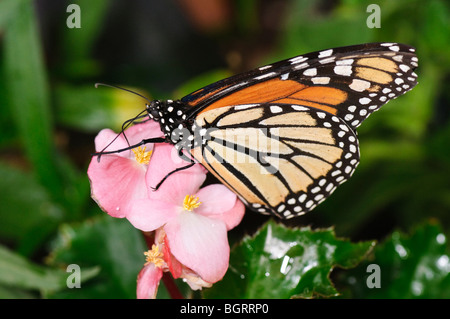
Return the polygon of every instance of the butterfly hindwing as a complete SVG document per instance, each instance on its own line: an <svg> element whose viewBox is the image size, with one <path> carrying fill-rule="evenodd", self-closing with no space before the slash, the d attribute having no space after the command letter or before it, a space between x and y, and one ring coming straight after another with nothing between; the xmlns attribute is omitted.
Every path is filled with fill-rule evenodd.
<svg viewBox="0 0 450 319"><path fill-rule="evenodd" d="M250 208L259 212L273 214L283 218L289 218L306 213L328 197L337 186L349 178L359 162L359 153L358 142L355 134L345 121L330 113L297 104L287 104L263 103L232 106L215 109L200 114L196 120L195 129L198 135L202 135L204 141L192 150L192 155L225 184L239 195Z"/></svg>

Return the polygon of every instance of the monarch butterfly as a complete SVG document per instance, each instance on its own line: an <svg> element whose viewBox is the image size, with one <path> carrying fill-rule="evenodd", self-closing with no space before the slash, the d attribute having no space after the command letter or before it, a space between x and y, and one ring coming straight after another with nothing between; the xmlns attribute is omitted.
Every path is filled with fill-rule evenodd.
<svg viewBox="0 0 450 319"><path fill-rule="evenodd" d="M396 43L370 43L324 50L294 57L227 78L200 89L176 101L150 101L145 107L149 118L159 122L164 138L150 138L128 148L110 152L100 152L95 155L118 152L147 143L165 142L174 144L181 157L191 162L186 168L192 166L194 162L200 163L240 197L250 209L265 214L272 214L284 219L301 215L311 210L328 197L342 183L350 178L359 162L359 150L356 129L368 116L389 101L410 90L417 84L417 75L413 72L419 63L413 47Z"/></svg>

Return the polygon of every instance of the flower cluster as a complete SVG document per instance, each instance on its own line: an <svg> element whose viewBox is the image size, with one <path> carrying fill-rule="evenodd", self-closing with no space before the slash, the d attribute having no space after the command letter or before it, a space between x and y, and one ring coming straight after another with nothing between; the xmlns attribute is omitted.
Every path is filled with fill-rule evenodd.
<svg viewBox="0 0 450 319"><path fill-rule="evenodd" d="M205 181L207 171L199 164L172 174L161 185L156 192L153 188L169 173L188 164L174 156L174 146L167 144L154 144L118 153L101 155L100 161L97 156L93 157L88 169L88 174L91 184L91 195L101 208L111 216L119 218L127 218L133 226L144 232L154 232L154 242L150 250L145 253L146 262L138 277L137 298L155 298L162 273L169 270L174 278L183 278L193 290L208 287L222 279L228 267L229 255L229 246L226 232L240 223L245 210L244 206L234 193L219 183L200 188ZM125 131L125 137L107 129L102 130L95 139L96 151L115 150L133 145L150 136L162 136L159 125L151 120L132 126Z"/></svg>

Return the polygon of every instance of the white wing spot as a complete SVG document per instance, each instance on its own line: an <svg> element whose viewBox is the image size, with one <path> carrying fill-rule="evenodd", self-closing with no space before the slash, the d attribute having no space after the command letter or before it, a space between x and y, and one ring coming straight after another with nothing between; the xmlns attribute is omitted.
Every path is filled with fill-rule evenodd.
<svg viewBox="0 0 450 319"><path fill-rule="evenodd" d="M331 176L335 177L334 176L341 174L341 171L340 170L336 170L332 172L331 175Z"/></svg>
<svg viewBox="0 0 450 319"><path fill-rule="evenodd" d="M325 85L329 83L330 82L330 78L328 77L315 77L310 80L315 84L323 84Z"/></svg>
<svg viewBox="0 0 450 319"><path fill-rule="evenodd" d="M366 105L367 104L371 102L371 99L370 99L366 97L362 98L359 99L360 104Z"/></svg>
<svg viewBox="0 0 450 319"><path fill-rule="evenodd" d="M355 117L351 114L347 114L344 118L344 120L349 121L353 119Z"/></svg>
<svg viewBox="0 0 450 319"><path fill-rule="evenodd" d="M308 76L313 76L317 75L317 69L315 68L311 68L306 70L303 72L303 75Z"/></svg>
<svg viewBox="0 0 450 319"><path fill-rule="evenodd" d="M295 57L289 60L290 63L291 61L291 64L295 64L303 62L307 60L308 58L301 56L297 56L299 57Z"/></svg>
<svg viewBox="0 0 450 319"><path fill-rule="evenodd" d="M259 80L276 75L276 72L268 72L270 73L263 74L254 78L254 79Z"/></svg>
<svg viewBox="0 0 450 319"><path fill-rule="evenodd" d="M334 70L335 74L340 75L346 76L350 76L352 73L352 67L348 65L338 65L334 67Z"/></svg>
<svg viewBox="0 0 450 319"><path fill-rule="evenodd" d="M265 65L267 66L260 67L259 70L261 70L261 71L272 67L272 65Z"/></svg>
<svg viewBox="0 0 450 319"><path fill-rule="evenodd" d="M321 58L331 56L333 52L333 49L327 49L329 50L322 51L319 53L318 58Z"/></svg>
<svg viewBox="0 0 450 319"><path fill-rule="evenodd" d="M284 110L280 107L275 105L271 105L273 106L270 106L270 111L273 113L280 113Z"/></svg>
<svg viewBox="0 0 450 319"><path fill-rule="evenodd" d="M392 51L398 52L400 50L399 46L391 46L388 48Z"/></svg>
<svg viewBox="0 0 450 319"><path fill-rule="evenodd" d="M306 107L294 104L290 106L292 107L291 108L298 111L306 111L310 110Z"/></svg>
<svg viewBox="0 0 450 319"><path fill-rule="evenodd" d="M343 59L345 60L340 60L336 61L336 65L344 65L349 66L347 65L352 65L352 64L354 61L354 59Z"/></svg>
<svg viewBox="0 0 450 319"><path fill-rule="evenodd" d="M371 86L370 82L363 80L357 79L353 79L352 83L348 86L353 90L358 92L362 92L367 89Z"/></svg>
<svg viewBox="0 0 450 319"><path fill-rule="evenodd" d="M351 125L356 127L357 126L359 125L360 121L358 120L356 120L352 122Z"/></svg>
<svg viewBox="0 0 450 319"><path fill-rule="evenodd" d="M335 184L332 183L328 184L325 190L325 191L329 192L333 189L334 185Z"/></svg>
<svg viewBox="0 0 450 319"><path fill-rule="evenodd" d="M317 201L321 200L324 196L323 194L320 194L316 196L313 198Z"/></svg>
<svg viewBox="0 0 450 319"><path fill-rule="evenodd" d="M402 65L399 65L399 68L404 72L406 72L410 70L410 67L404 64L400 64Z"/></svg>
<svg viewBox="0 0 450 319"><path fill-rule="evenodd" d="M315 201L312 200L308 201L305 205L306 208L310 208L314 203L314 202Z"/></svg>
<svg viewBox="0 0 450 319"><path fill-rule="evenodd" d="M302 69L304 68L309 66L310 65L306 62L298 65L296 65L291 69L296 70Z"/></svg>

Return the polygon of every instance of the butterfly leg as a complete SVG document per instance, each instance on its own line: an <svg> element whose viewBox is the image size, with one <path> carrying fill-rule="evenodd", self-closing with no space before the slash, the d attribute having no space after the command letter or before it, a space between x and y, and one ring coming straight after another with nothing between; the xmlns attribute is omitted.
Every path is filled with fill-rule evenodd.
<svg viewBox="0 0 450 319"><path fill-rule="evenodd" d="M92 156L98 156L98 162L100 162L100 157L103 155L108 154L112 154L119 153L125 151L130 150L145 144L152 143L161 143L166 142L166 139L164 138L151 138L149 139L145 139L138 143L125 148L120 149L112 151L104 151L93 153Z"/></svg>
<svg viewBox="0 0 450 319"><path fill-rule="evenodd" d="M157 191L164 181L171 175L177 172L187 169L191 167L196 163L193 162L185 166L181 167L178 168L168 173L156 186L157 187L151 187L153 191Z"/></svg>

